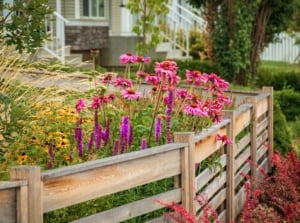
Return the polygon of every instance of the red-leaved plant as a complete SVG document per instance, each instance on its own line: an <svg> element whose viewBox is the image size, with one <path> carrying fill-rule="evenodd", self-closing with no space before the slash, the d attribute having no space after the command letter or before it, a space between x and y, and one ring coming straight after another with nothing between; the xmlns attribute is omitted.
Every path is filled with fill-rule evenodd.
<svg viewBox="0 0 300 223"><path fill-rule="evenodd" d="M240 223L273 223L277 222L286 223L295 223L300 222L300 158L297 158L295 153L291 152L285 157L277 153L273 154L271 161L273 165L273 172L269 175L257 166L258 169L264 177L261 181L252 179L250 176L243 174L248 181L244 184L246 200L243 209L237 222ZM185 210L183 206L174 202L168 203L156 201L174 211L165 213L164 216L178 223L202 223L219 222L217 212L210 206L208 202L200 193L196 198L202 208L202 214L198 217L197 217ZM252 163L252 165L257 165Z"/></svg>

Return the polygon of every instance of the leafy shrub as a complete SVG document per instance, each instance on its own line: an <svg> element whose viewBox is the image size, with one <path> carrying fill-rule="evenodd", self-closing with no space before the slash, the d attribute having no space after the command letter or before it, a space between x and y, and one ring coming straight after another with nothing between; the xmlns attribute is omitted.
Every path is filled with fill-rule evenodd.
<svg viewBox="0 0 300 223"><path fill-rule="evenodd" d="M290 153L285 157L279 154L275 153L272 158L271 161L274 166L274 172L269 176L262 172L265 177L261 182L250 178L251 186L248 181L245 185L246 197L246 201L241 216L241 222L248 223L246 222L256 223L265 222L263 223L280 222L300 222L300 171L300 159L296 157L295 153Z"/></svg>
<svg viewBox="0 0 300 223"><path fill-rule="evenodd" d="M266 86L273 86L275 91L276 90L282 90L286 88L290 88L295 90L296 91L300 91L300 73L296 71L278 71L275 69L261 68L259 71L257 78L257 84L259 87Z"/></svg>
<svg viewBox="0 0 300 223"><path fill-rule="evenodd" d="M282 111L279 102L276 100L274 100L274 148L281 153L284 154L289 151L291 150L291 145L290 147L292 140L291 133L288 127L288 125L285 116Z"/></svg>
<svg viewBox="0 0 300 223"><path fill-rule="evenodd" d="M298 106L300 103L300 92L297 92L291 89L286 89L279 91L275 92L274 96L275 98L279 103L282 110L282 111L286 117L286 120L289 121L294 121L296 118L300 113L300 107Z"/></svg>

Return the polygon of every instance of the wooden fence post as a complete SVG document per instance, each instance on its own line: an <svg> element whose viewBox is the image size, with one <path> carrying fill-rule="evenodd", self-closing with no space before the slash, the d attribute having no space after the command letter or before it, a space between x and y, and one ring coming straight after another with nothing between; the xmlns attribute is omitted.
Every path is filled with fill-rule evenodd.
<svg viewBox="0 0 300 223"><path fill-rule="evenodd" d="M250 97L246 99L246 102L253 104L251 111L252 120L251 121L251 133L250 139L251 145L250 150L251 162L255 165L251 165L251 176L253 179L255 181L257 177L257 172L258 170L256 165L258 161L257 158L257 98L255 97Z"/></svg>
<svg viewBox="0 0 300 223"><path fill-rule="evenodd" d="M271 172L272 165L271 162L270 162L273 155L274 148L273 137L274 139L273 126L274 128L273 123L274 116L273 111L273 87L263 87L262 90L265 93L270 93L270 95L268 99L268 135L269 141L268 139L269 146L268 150L269 166L269 172Z"/></svg>
<svg viewBox="0 0 300 223"><path fill-rule="evenodd" d="M236 213L235 206L235 182L234 180L236 168L235 170L235 117L235 111L233 110L224 111L224 118L230 119L230 123L228 124L226 129L227 133L227 137L233 141L233 145L226 145L227 162L226 163L227 185L226 190L227 188L226 199L226 222L234 221L235 219L235 211Z"/></svg>
<svg viewBox="0 0 300 223"><path fill-rule="evenodd" d="M183 173L182 180L184 185L180 185L186 190L182 191L182 202L184 207L192 214L196 214L196 208L195 204L194 199L196 195L195 188L195 163L194 159L195 147L195 139L194 132L182 132L178 133L174 133L174 141L177 142L188 143L188 147L182 151L186 154L182 154L182 156L187 158L185 164L186 165L182 165L182 175Z"/></svg>
<svg viewBox="0 0 300 223"><path fill-rule="evenodd" d="M10 179L13 180L27 180L28 184L27 197L29 199L21 198L20 199L21 204L24 200L27 200L28 220L29 223L42 223L43 221L43 217L42 194L42 185L41 178L40 167L36 166L16 166L18 167L13 167L10 172ZM21 189L21 195L22 193L22 187ZM18 210L19 214L20 210Z"/></svg>

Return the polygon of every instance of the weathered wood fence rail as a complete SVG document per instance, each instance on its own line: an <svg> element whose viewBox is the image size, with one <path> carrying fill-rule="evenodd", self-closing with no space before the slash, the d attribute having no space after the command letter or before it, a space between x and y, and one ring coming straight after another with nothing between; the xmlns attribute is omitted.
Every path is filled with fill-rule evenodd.
<svg viewBox="0 0 300 223"><path fill-rule="evenodd" d="M245 180L241 173L249 174L254 177L261 177L256 167L246 161L250 159L266 171L270 168L268 160L272 154L273 142L273 97L272 88L264 87L261 92L253 94L245 99L234 111L224 111L225 119L220 123L216 124L196 135L192 132L180 133L175 133L175 142L149 149L88 162L72 166L43 172L36 166L18 166L11 169L9 182L0 182L0 223L16 222L21 223L43 223L43 214L52 211L93 199L108 195L167 178L174 177L176 182L173 189L167 191L80 219L73 221L77 223L106 222L119 222L163 208L156 200L167 202L173 201L182 203L186 209L195 214L201 212L201 208L194 199L197 191L205 195L212 207L216 209L222 222L227 222L236 219L242 208L245 199L243 186ZM201 163L216 153L220 154L220 161L222 168L211 169L207 168L196 175L195 168L195 163ZM224 146L221 141L216 140L216 134L226 135L234 141L233 145ZM153 219L148 222L164 222L163 217Z"/></svg>

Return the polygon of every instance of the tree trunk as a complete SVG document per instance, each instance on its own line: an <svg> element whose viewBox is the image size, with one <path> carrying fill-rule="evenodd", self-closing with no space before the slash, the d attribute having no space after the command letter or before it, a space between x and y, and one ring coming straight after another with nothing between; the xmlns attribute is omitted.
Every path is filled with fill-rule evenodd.
<svg viewBox="0 0 300 223"><path fill-rule="evenodd" d="M255 77L257 73L257 69L260 59L260 54L264 46L265 37L266 27L269 21L271 14L270 8L267 0L263 0L261 4L260 5L255 18L253 29L251 36L252 48L251 47L250 58L250 71L253 79Z"/></svg>

